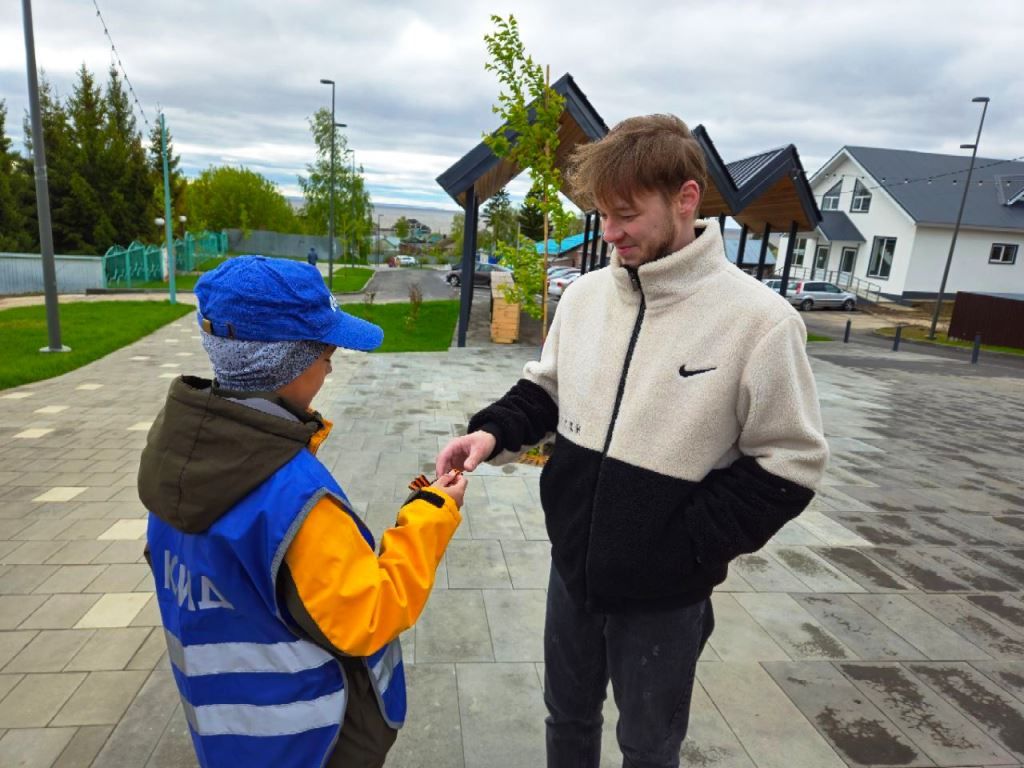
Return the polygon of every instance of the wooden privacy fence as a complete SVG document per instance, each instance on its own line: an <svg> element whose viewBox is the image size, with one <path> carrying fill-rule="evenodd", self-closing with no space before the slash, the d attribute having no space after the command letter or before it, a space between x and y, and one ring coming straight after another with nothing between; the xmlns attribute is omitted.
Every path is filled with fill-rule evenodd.
<svg viewBox="0 0 1024 768"><path fill-rule="evenodd" d="M948 334L948 337L970 341L979 333L984 344L1020 348L1024 349L1024 294L973 293L960 291L956 296Z"/></svg>

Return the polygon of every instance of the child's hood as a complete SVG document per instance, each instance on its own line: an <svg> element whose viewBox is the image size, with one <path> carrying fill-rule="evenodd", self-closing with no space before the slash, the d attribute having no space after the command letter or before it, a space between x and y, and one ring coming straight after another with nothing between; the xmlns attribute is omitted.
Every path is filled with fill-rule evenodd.
<svg viewBox="0 0 1024 768"><path fill-rule="evenodd" d="M165 405L151 427L141 459L138 477L139 496L146 509L185 533L199 533L207 529L240 500L306 447L320 426L318 421L291 421L248 407L215 394L211 381L183 375L172 383Z"/></svg>

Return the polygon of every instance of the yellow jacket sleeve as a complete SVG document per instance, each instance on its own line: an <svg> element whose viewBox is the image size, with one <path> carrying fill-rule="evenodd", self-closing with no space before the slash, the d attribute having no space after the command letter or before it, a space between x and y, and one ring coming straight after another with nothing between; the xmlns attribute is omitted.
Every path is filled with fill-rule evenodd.
<svg viewBox="0 0 1024 768"><path fill-rule="evenodd" d="M301 601L312 619L333 646L347 655L364 656L372 654L415 623L423 609L434 582L435 573L449 541L461 521L461 515L454 501L442 491L431 488L416 496L401 508L396 525L382 535L379 557L367 544L350 514L333 497L325 497L311 510L288 549L285 558Z"/></svg>

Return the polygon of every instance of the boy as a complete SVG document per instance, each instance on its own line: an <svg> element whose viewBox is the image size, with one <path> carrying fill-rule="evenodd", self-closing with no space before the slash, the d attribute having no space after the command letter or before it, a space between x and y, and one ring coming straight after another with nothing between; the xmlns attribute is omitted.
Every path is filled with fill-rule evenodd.
<svg viewBox="0 0 1024 768"><path fill-rule="evenodd" d="M426 603L441 556L459 523L466 479L452 472L413 494L399 512L396 526L385 532L377 555L372 535L352 509L340 486L314 454L332 426L309 407L330 371L335 347L370 351L383 341L381 328L341 311L314 266L291 261L247 256L232 259L202 277L196 285L202 341L216 374L213 381L184 375L172 383L165 406L150 431L139 471L139 496L150 513L147 542L169 654L199 762L203 766L381 766L405 717L405 684L398 635L415 622Z"/></svg>

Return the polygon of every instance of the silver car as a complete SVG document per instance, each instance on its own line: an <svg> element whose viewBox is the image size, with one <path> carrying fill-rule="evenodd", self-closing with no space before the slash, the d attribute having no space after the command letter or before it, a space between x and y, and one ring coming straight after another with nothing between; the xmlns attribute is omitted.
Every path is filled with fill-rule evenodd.
<svg viewBox="0 0 1024 768"><path fill-rule="evenodd" d="M831 283L820 281L801 280L792 282L786 298L801 311L807 311L815 308L838 307L846 311L852 311L856 308L857 294L846 291Z"/></svg>

